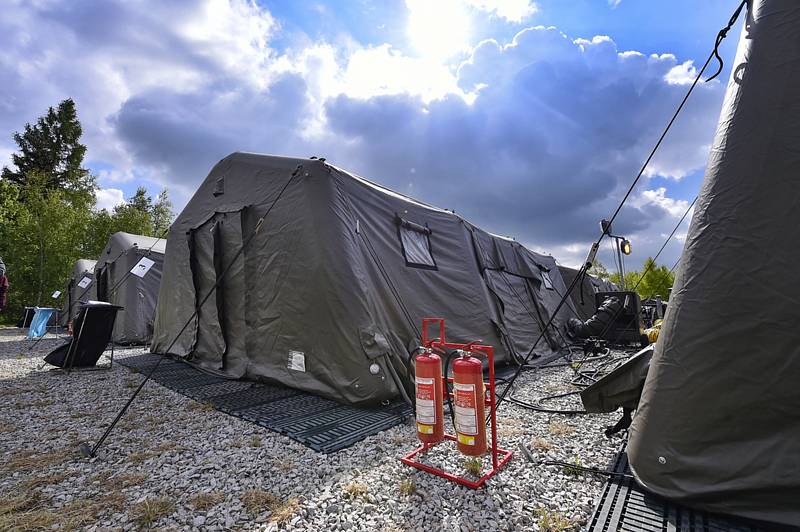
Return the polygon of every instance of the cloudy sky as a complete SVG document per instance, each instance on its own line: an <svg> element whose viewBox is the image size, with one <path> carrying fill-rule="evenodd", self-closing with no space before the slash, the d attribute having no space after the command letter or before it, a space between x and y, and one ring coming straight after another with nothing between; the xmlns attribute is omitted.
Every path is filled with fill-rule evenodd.
<svg viewBox="0 0 800 532"><path fill-rule="evenodd" d="M100 179L99 204L110 207L144 184L154 195L165 185L179 210L216 161L234 151L325 157L333 163L431 203L454 210L494 233L509 235L570 265L580 261L598 232L598 220L610 216L707 54L716 34L738 2L727 0L403 0L389 1L161 0L5 0L0 25L0 163L6 164L14 147L10 135L66 97L76 100L88 150L88 165ZM697 90L614 228L634 241L633 266L656 252L699 188L738 36L738 26L721 50L727 66L721 77ZM680 241L669 246L662 261L670 266L680 253ZM611 267L608 248L600 258Z"/></svg>

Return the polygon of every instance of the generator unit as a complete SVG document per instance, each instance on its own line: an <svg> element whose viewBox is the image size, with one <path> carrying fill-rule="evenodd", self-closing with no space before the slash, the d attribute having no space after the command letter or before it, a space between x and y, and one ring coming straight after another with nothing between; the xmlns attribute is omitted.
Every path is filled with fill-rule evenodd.
<svg viewBox="0 0 800 532"><path fill-rule="evenodd" d="M643 335L641 303L639 296L635 291L604 291L595 293L595 301L597 308L601 307L606 299L615 297L621 302L621 308L609 325L602 338L614 344L634 344L646 346L648 342Z"/></svg>

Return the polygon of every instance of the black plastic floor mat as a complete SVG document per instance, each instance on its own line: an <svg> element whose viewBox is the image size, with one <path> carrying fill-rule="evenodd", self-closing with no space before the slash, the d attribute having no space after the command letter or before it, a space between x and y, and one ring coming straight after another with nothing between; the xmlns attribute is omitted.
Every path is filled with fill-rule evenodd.
<svg viewBox="0 0 800 532"><path fill-rule="evenodd" d="M734 518L712 514L680 506L646 491L631 478L613 477L605 485L602 496L588 528L588 532L613 532L617 531L638 532L763 532L762 528L752 524L742 522ZM613 471L620 473L631 474L624 445L615 459Z"/></svg>
<svg viewBox="0 0 800 532"><path fill-rule="evenodd" d="M290 388L243 381L230 380L203 372L185 363L171 359L163 359L151 378L168 388L199 401L210 403L218 410L241 418L278 433L283 434L319 452L328 453L338 451L379 432L400 424L412 415L411 407L399 400L385 406L370 408L357 408L339 403ZM157 364L161 355L145 354L119 358L120 364L146 374Z"/></svg>

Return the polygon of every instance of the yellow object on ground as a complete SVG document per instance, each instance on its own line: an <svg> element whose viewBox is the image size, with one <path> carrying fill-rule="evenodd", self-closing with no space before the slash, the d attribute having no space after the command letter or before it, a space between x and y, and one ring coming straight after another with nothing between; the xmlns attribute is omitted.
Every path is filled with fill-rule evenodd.
<svg viewBox="0 0 800 532"><path fill-rule="evenodd" d="M644 332L647 336L650 343L653 344L656 342L659 336L661 327L663 322L664 321L660 319L655 321L653 327L646 329Z"/></svg>

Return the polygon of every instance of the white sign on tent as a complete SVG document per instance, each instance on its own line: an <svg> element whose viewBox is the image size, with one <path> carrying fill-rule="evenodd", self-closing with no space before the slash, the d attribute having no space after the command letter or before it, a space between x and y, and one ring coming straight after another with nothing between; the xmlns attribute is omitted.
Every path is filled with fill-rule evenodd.
<svg viewBox="0 0 800 532"><path fill-rule="evenodd" d="M91 284L92 280L90 277L84 277L79 281L78 285L79 287L84 288L88 287Z"/></svg>
<svg viewBox="0 0 800 532"><path fill-rule="evenodd" d="M131 273L141 278L145 278L144 277L155 263L154 261L146 257L142 257L132 269Z"/></svg>

